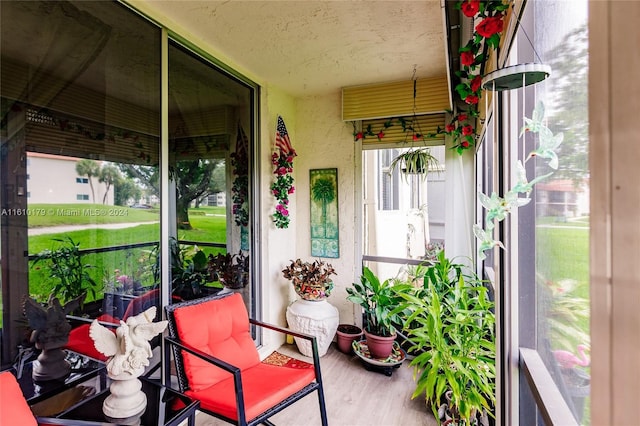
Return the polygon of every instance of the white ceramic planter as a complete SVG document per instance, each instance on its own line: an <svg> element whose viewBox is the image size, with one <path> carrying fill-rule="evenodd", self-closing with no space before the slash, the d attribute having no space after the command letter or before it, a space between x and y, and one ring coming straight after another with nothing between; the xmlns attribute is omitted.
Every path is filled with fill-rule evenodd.
<svg viewBox="0 0 640 426"><path fill-rule="evenodd" d="M339 321L339 314L337 308L325 300L317 301L310 301L300 299L292 303L287 309L286 316L289 327L294 331L305 333L315 336L317 339L318 350L319 356L323 356L327 351L335 335ZM310 341L300 338L295 337L295 341L299 351L304 355L310 357L312 356L312 347Z"/></svg>

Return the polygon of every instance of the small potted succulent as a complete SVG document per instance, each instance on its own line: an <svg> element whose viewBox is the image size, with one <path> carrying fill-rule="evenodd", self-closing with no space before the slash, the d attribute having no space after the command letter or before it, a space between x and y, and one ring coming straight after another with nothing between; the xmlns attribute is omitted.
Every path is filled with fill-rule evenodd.
<svg viewBox="0 0 640 426"><path fill-rule="evenodd" d="M284 269L282 271L284 277L291 281L297 294L304 300L315 301L323 300L329 296L334 286L331 275L337 275L332 265L320 260L316 260L312 262L304 262L300 259L297 259Z"/></svg>

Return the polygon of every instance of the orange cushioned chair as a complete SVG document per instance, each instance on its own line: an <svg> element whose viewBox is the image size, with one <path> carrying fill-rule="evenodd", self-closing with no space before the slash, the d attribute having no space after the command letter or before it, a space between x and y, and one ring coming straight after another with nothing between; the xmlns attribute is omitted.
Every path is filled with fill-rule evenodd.
<svg viewBox="0 0 640 426"><path fill-rule="evenodd" d="M180 390L191 398L199 400L202 411L231 423L241 425L272 424L267 420L273 415L310 393L317 391L322 424L327 425L326 412L316 338L311 336L250 319L243 300L239 292L222 296L214 296L175 304L165 307L169 326L169 336L164 339L172 346ZM262 363L250 332L251 324L310 340L313 351L313 368L293 368Z"/></svg>
<svg viewBox="0 0 640 426"><path fill-rule="evenodd" d="M0 372L0 425L8 425L31 426L38 424L22 392L14 375L8 371Z"/></svg>
<svg viewBox="0 0 640 426"><path fill-rule="evenodd" d="M0 425L5 426L41 426L58 425L73 426L86 425L85 422L42 417L35 417L25 398L23 393L14 375L9 371L2 371L0 374Z"/></svg>

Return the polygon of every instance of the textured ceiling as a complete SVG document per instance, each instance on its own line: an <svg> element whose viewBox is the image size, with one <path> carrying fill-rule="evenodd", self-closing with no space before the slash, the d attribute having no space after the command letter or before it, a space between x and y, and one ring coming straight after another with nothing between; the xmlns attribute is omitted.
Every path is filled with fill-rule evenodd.
<svg viewBox="0 0 640 426"><path fill-rule="evenodd" d="M140 0L132 2L167 17L178 26L186 29L203 43L212 46L245 70L295 96L316 95L334 91L340 87L411 79L415 65L417 78L447 75L446 67L443 16L440 1L245 1Z"/></svg>

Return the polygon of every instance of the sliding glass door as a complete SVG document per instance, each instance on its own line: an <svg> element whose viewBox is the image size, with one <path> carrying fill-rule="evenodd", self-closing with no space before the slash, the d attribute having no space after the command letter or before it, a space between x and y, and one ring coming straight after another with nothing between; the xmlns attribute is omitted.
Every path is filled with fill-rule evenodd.
<svg viewBox="0 0 640 426"><path fill-rule="evenodd" d="M2 367L12 363L20 350L34 347L30 332L33 326L23 314L24 298L46 305L58 300L77 318L74 328L95 318L114 323L151 306L159 306L164 288L173 300L189 299L221 291L240 291L253 312L252 235L253 157L256 127L256 86L171 39L163 52L163 29L118 2L51 1L12 1L0 3L1 55L0 86L0 251L2 294L1 321ZM163 81L168 81L168 111L161 109ZM162 75L162 55L168 55L168 75ZM170 238L159 237L165 228ZM161 265L165 252L169 265Z"/></svg>

